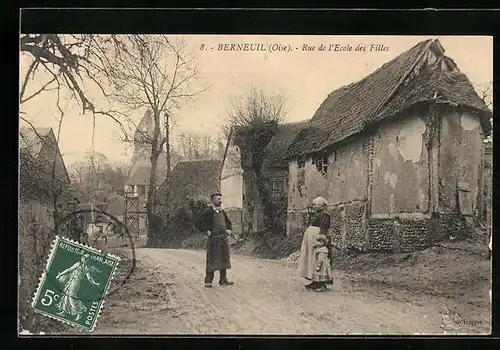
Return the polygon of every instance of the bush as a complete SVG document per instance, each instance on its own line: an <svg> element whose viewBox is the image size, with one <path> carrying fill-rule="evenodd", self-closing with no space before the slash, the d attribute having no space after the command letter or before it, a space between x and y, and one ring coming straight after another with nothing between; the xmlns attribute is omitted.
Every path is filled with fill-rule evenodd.
<svg viewBox="0 0 500 350"><path fill-rule="evenodd" d="M271 233L267 231L261 231L251 236L251 239L255 240L259 245L255 250L254 253L258 255L266 258L275 259L280 259L288 256L294 252L300 249L302 242L302 236L298 235L289 237L285 235L278 235Z"/></svg>
<svg viewBox="0 0 500 350"><path fill-rule="evenodd" d="M182 206L176 209L169 217L164 219L163 224L163 228L161 234L163 246L171 248L179 248L187 239L187 244L194 244L194 246L199 246L202 242L194 243L197 242L197 237L201 235L200 231L195 227L195 221L207 207L207 201L204 199L191 199Z"/></svg>
<svg viewBox="0 0 500 350"><path fill-rule="evenodd" d="M204 234L198 233L199 234L194 234L183 240L181 244L181 248L186 249L205 249L207 244L208 237Z"/></svg>

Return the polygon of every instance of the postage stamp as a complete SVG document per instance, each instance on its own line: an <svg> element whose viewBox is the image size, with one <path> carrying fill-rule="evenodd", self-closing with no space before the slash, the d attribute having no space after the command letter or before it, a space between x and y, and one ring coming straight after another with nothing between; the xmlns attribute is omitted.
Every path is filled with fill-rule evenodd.
<svg viewBox="0 0 500 350"><path fill-rule="evenodd" d="M56 236L47 263L32 301L32 306L36 312L65 323L90 331L94 329L103 304L104 299L119 263L120 258L60 236Z"/></svg>

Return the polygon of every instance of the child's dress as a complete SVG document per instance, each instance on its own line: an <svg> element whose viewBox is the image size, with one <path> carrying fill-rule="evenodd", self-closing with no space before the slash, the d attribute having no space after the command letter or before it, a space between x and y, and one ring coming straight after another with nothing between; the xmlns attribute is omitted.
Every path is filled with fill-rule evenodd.
<svg viewBox="0 0 500 350"><path fill-rule="evenodd" d="M314 253L315 257L315 269L313 273L313 282L325 282L328 284L332 284L332 270L329 257L328 259L328 248L324 246L316 248L315 249Z"/></svg>

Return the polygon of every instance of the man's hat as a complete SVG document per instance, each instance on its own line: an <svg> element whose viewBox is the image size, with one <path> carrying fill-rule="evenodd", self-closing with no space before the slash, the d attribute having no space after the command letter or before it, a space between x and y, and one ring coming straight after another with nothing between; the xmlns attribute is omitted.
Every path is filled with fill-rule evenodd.
<svg viewBox="0 0 500 350"><path fill-rule="evenodd" d="M211 194L210 199L212 199L216 196L222 196L222 193L218 192L215 192Z"/></svg>

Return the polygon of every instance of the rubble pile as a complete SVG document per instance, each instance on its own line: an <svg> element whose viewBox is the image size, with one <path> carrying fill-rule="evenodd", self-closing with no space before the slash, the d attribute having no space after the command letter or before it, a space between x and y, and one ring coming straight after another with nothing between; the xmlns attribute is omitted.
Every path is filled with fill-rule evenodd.
<svg viewBox="0 0 500 350"><path fill-rule="evenodd" d="M279 260L279 264L280 263L284 265L297 266L298 264L299 259L300 255L300 250L298 250L294 252L287 257Z"/></svg>

